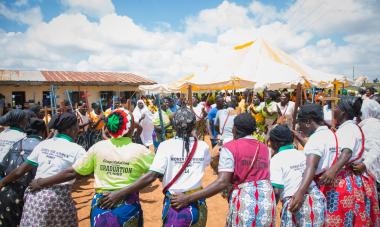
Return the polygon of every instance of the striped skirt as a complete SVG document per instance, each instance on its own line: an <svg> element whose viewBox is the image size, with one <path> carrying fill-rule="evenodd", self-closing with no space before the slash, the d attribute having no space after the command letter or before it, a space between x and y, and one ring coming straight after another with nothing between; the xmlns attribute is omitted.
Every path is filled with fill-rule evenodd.
<svg viewBox="0 0 380 227"><path fill-rule="evenodd" d="M179 210L172 208L170 204L170 200L171 196L170 192L167 192L165 196L163 207L162 217L163 225L165 227L205 227L207 220L207 208L205 200L203 199L196 202L192 203L186 207Z"/></svg>
<svg viewBox="0 0 380 227"><path fill-rule="evenodd" d="M272 186L269 180L263 180L257 181L244 183L239 185L238 188L233 190L229 200L229 212L227 218L227 226L269 226L267 227L275 226L275 217L276 203L274 194Z"/></svg>
<svg viewBox="0 0 380 227"><path fill-rule="evenodd" d="M111 209L103 209L98 206L99 200L104 197L103 194L95 194L92 201L91 206L91 215L90 219L91 223L91 227L117 227L122 226L135 227L139 227L143 226L143 213L139 202L139 198L137 193L135 193L126 197L123 202L120 203L115 207Z"/></svg>
<svg viewBox="0 0 380 227"><path fill-rule="evenodd" d="M283 205L281 213L281 227L306 226L314 227L318 227L323 226L325 222L326 210L326 200L323 194L317 186L313 186L304 197L305 198L301 208L295 213L291 213L288 209L288 207L291 201L291 197L287 197L283 199Z"/></svg>
<svg viewBox="0 0 380 227"><path fill-rule="evenodd" d="M30 192L29 188L25 191L24 200L25 200L20 226L23 227L47 227L56 226L75 227L78 225L77 220L77 215L75 205L73 200L71 196L71 185L56 185L51 187L45 188L35 192Z"/></svg>

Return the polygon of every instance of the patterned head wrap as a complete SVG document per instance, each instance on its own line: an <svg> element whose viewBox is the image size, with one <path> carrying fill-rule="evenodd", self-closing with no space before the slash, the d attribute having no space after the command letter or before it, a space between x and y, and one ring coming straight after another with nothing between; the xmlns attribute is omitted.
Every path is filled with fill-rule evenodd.
<svg viewBox="0 0 380 227"><path fill-rule="evenodd" d="M194 113L190 109L186 107L181 107L183 108L178 109L174 116L173 121L174 128L177 132L177 136L182 138L184 141L184 148L185 148L188 153L190 149L190 147L189 149L190 144L189 140L193 129L194 129L196 121L196 117Z"/></svg>
<svg viewBox="0 0 380 227"><path fill-rule="evenodd" d="M108 130L108 131L113 138L118 138L123 136L128 133L132 127L133 120L133 116L126 110L122 109L117 109L113 111L112 111L110 115L107 117L106 122L106 126Z"/></svg>

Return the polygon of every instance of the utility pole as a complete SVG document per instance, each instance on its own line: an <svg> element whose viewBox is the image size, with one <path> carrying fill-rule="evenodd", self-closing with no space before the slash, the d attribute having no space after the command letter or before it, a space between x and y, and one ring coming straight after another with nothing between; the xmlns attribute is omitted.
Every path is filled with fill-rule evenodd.
<svg viewBox="0 0 380 227"><path fill-rule="evenodd" d="M352 79L354 82L355 76L355 69L353 65L353 67L352 71L353 69L352 74Z"/></svg>

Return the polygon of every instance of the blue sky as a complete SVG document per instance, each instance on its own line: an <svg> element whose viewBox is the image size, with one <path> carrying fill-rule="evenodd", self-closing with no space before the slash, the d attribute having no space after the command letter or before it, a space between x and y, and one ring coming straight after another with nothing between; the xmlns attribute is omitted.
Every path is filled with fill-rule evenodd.
<svg viewBox="0 0 380 227"><path fill-rule="evenodd" d="M164 23L170 24L171 27L176 30L183 30L183 23L186 17L193 16L203 9L215 8L224 1L218 0L113 0L117 15L125 15L130 17L138 24L151 29L155 28L157 24ZM27 4L22 6L16 6L14 0L4 0L5 5L14 10L23 10L35 6L39 6L42 12L43 20L48 21L62 13L67 7L63 5L60 0L29 0ZM29 27L25 25L8 19L0 14L0 27L6 31L24 31ZM288 7L292 1L286 0L266 0L262 3L273 5L279 9L283 9ZM234 0L236 1L231 1L243 6L249 5L251 1L247 0Z"/></svg>
<svg viewBox="0 0 380 227"><path fill-rule="evenodd" d="M380 15L380 1L374 0L357 1L353 0L330 1L326 0L237 0L224 1L214 0L46 0L2 0L0 4L0 50L0 68L30 69L130 71L146 75L158 80L171 80L193 72L197 68L212 64L224 64L218 60L221 49L251 40L256 36L261 36L303 63L319 70L337 74L351 75L353 65L358 75L365 75L371 78L380 77L380 68L377 64L380 60Z"/></svg>

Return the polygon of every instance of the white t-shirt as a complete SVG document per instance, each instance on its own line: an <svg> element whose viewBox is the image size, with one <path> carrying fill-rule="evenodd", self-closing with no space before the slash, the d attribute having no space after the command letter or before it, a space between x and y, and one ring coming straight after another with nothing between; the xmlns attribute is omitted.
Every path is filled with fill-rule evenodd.
<svg viewBox="0 0 380 227"><path fill-rule="evenodd" d="M0 133L0 162L2 162L4 157L8 153L10 148L17 142L26 137L26 135L25 133L21 131L16 129L9 128Z"/></svg>
<svg viewBox="0 0 380 227"><path fill-rule="evenodd" d="M293 116L295 108L295 103L291 101L289 101L287 105L283 106L282 107L281 102L277 103L277 105L280 110L282 115L286 117L287 121L286 121L289 128L292 128L293 120Z"/></svg>
<svg viewBox="0 0 380 227"><path fill-rule="evenodd" d="M184 150L184 154L182 154L183 148L183 140L180 138L174 138L162 142L158 147L156 155L150 168L150 170L163 174L163 187L165 187L175 176L181 168L187 157L186 149ZM184 172L172 186L169 190L172 193L180 193L196 189L202 187L202 179L204 175L205 169L209 164L211 159L209 151L209 146L203 141L198 140L197 148L191 162ZM190 139L190 153L194 143L194 139Z"/></svg>
<svg viewBox="0 0 380 227"><path fill-rule="evenodd" d="M196 121L201 121L199 120L204 119L204 117L202 109L205 108L203 104L201 103L200 103L195 107L193 107L193 110L196 116Z"/></svg>
<svg viewBox="0 0 380 227"><path fill-rule="evenodd" d="M306 166L306 156L303 151L299 151L295 149L287 149L278 152L277 154L273 156L270 162L270 177L272 185L278 188L283 188L283 198L291 196L295 194L299 187L301 183L302 179ZM316 185L312 181L311 186Z"/></svg>
<svg viewBox="0 0 380 227"><path fill-rule="evenodd" d="M58 134L57 136L47 140L43 141L36 146L33 151L28 157L26 162L34 166L38 166L36 174L35 179L49 177L54 175L72 166L77 160L83 156L86 152L81 146L73 142L70 142L66 135ZM63 183L64 184L72 184L75 180Z"/></svg>
<svg viewBox="0 0 380 227"><path fill-rule="evenodd" d="M234 114L230 114L229 117L227 112L235 110L232 108L227 108L229 109L224 109L218 110L216 115L214 123L217 124L218 121L219 123L219 134L223 135L222 136L221 139L225 141L223 142L226 142L233 139L233 135L232 131L234 124L234 118L237 116ZM224 129L223 131L223 127L224 125ZM228 116L228 120L227 118Z"/></svg>
<svg viewBox="0 0 380 227"><path fill-rule="evenodd" d="M326 126L320 126L310 137L305 145L304 150L305 154L308 155L313 154L319 156L320 160L316 171L316 175L317 175L323 172L331 166L335 158L336 154L336 141L333 132Z"/></svg>
<svg viewBox="0 0 380 227"><path fill-rule="evenodd" d="M79 125L89 124L88 123L90 122L90 118L87 115L87 113L84 115L81 114L79 110L76 111L76 112L78 120L79 120ZM89 126L89 125L86 126L82 129L85 131L87 131L87 130Z"/></svg>
<svg viewBox="0 0 380 227"><path fill-rule="evenodd" d="M350 161L352 161L358 157L362 148L362 135L359 128L353 120L347 120L349 121L345 121L342 125L340 125L336 133L338 140L339 147L340 153L343 149L347 148L351 150L352 151L352 155ZM357 160L357 162L363 161L362 160L362 159Z"/></svg>

